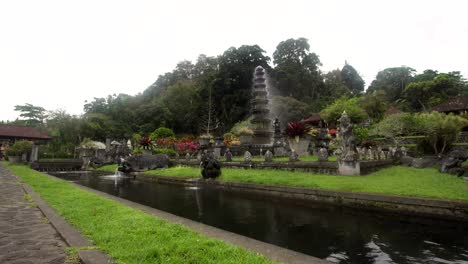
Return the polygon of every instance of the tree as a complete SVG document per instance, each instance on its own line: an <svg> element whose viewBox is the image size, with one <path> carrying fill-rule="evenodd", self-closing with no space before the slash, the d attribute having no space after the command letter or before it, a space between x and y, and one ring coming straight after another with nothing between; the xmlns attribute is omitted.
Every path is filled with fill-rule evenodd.
<svg viewBox="0 0 468 264"><path fill-rule="evenodd" d="M271 59L263 53L266 52L257 45L244 45L238 48L232 47L225 51L222 55L218 57L219 68L211 83L203 86L199 91L201 98L208 98L210 89L212 89L212 95L214 107L217 111L220 122L229 127L238 121L244 119L249 114L250 102L252 95L252 84L253 74L255 67L260 66L264 67L268 75L271 69L268 63Z"/></svg>
<svg viewBox="0 0 468 264"><path fill-rule="evenodd" d="M366 92L369 93L376 91L382 90L385 92L388 102L394 102L400 98L403 91L407 84L408 84L413 80L414 76L415 70L409 67L403 66L401 67L387 68L377 74L376 78L371 84L368 88Z"/></svg>
<svg viewBox="0 0 468 264"><path fill-rule="evenodd" d="M197 119L200 99L193 81L186 80L176 82L175 84L168 87L161 99L165 106L168 110L170 122L167 122L166 125L173 129L176 133L187 132L196 132L197 128L196 123L192 121Z"/></svg>
<svg viewBox="0 0 468 264"><path fill-rule="evenodd" d="M415 77L418 81L412 82L406 86L402 95L403 99L402 102L406 103L412 111L426 111L431 108L431 107L441 103L449 98L464 95L468 89L468 84L462 77L459 72L444 73L438 74L434 71L430 70L426 70L424 73Z"/></svg>
<svg viewBox="0 0 468 264"><path fill-rule="evenodd" d="M350 98L342 97L337 99L334 103L325 108L320 114L328 123L336 123L341 116L345 110L353 123L360 123L367 119L368 117L367 113L361 108L360 104L361 98Z"/></svg>
<svg viewBox="0 0 468 264"><path fill-rule="evenodd" d="M382 136L392 140L397 147L401 145L402 136L406 136L410 135L415 134L421 131L421 126L416 118L412 114L408 113L401 113L397 114L394 114L387 116L373 127L374 128L370 131L370 135L378 136Z"/></svg>
<svg viewBox="0 0 468 264"><path fill-rule="evenodd" d="M416 116L422 126L420 131L425 137L433 149L435 155L439 156L449 149L452 144L456 141L463 127L468 126L468 122L465 118L451 114L446 114L434 111L429 113L422 113Z"/></svg>
<svg viewBox="0 0 468 264"><path fill-rule="evenodd" d="M276 66L273 74L276 80L276 86L281 96L291 96L299 100L306 102L311 102L319 97L323 88L323 81L318 67L322 65L317 54L309 52L310 47L307 39L303 38L298 39L289 39L279 43L273 55L274 63Z"/></svg>
<svg viewBox="0 0 468 264"><path fill-rule="evenodd" d="M375 91L371 93L369 93L363 96L360 102L360 105L365 111L372 120L372 121L376 122L380 121L383 117L385 113L388 108L388 104L385 99L385 92L381 90L379 91Z"/></svg>
<svg viewBox="0 0 468 264"><path fill-rule="evenodd" d="M345 86L349 89L353 96L356 96L360 94L364 91L364 87L365 83L361 76L358 73L351 65L346 62L345 63L345 64L341 71L341 78Z"/></svg>
<svg viewBox="0 0 468 264"><path fill-rule="evenodd" d="M32 105L32 104L27 103L24 105L16 105L13 111L17 111L21 113L20 117L24 118L23 120L27 126L35 126L43 123L44 119L47 117L46 112L46 110L42 107Z"/></svg>

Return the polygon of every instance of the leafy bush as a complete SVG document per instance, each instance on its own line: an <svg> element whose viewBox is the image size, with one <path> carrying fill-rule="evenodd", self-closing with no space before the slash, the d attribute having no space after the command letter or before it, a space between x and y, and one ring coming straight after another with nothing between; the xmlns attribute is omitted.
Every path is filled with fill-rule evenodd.
<svg viewBox="0 0 468 264"><path fill-rule="evenodd" d="M165 127L159 127L152 133L151 133L150 137L152 140L157 139L166 138L175 137L175 133L170 129Z"/></svg>
<svg viewBox="0 0 468 264"><path fill-rule="evenodd" d="M383 136L392 140L396 146L399 146L403 136L413 135L419 133L421 130L421 122L413 115L409 113L400 113L387 116L381 121L375 125L373 129L369 133L369 135L378 136Z"/></svg>
<svg viewBox="0 0 468 264"><path fill-rule="evenodd" d="M171 157L172 157L176 156L177 152L172 149L162 148L157 148L153 150L153 154L165 154Z"/></svg>
<svg viewBox="0 0 468 264"><path fill-rule="evenodd" d="M6 152L6 155L9 156L19 156L23 154L31 152L33 144L31 141L21 140L23 141L18 141L10 147L8 149Z"/></svg>
<svg viewBox="0 0 468 264"><path fill-rule="evenodd" d="M289 122L286 129L286 134L290 137L294 137L301 136L305 135L308 131L304 123L297 121L291 121L293 122Z"/></svg>
<svg viewBox="0 0 468 264"><path fill-rule="evenodd" d="M369 117L365 111L361 106L361 99L357 97L349 99L345 97L340 97L342 98L337 99L334 103L325 108L320 114L328 123L335 123L341 116L344 110L347 113L353 123L361 123Z"/></svg>

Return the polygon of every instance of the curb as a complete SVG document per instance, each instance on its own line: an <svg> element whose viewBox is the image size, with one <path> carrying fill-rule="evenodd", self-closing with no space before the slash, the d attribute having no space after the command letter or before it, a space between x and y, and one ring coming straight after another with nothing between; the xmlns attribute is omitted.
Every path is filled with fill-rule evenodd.
<svg viewBox="0 0 468 264"><path fill-rule="evenodd" d="M31 197L45 216L63 239L68 246L76 248L85 247L94 247L95 245L81 234L78 230L73 227L67 222L51 207L36 193L34 192L30 186L23 183L22 186L24 191L31 196ZM92 264L115 263L110 256L99 250L78 250L78 256L82 264ZM18 177L17 175L14 176Z"/></svg>

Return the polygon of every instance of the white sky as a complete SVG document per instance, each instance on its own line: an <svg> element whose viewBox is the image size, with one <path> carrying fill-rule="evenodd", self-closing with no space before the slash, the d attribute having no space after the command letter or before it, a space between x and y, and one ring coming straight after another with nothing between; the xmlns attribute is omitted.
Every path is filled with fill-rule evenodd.
<svg viewBox="0 0 468 264"><path fill-rule="evenodd" d="M14 105L28 103L41 106L49 110L64 109L73 114L81 114L84 101L117 93L137 94L153 83L159 75L173 70L178 62L185 59L194 61L202 53L211 56L218 55L231 46L258 44L271 57L278 43L289 38L305 37L309 39L311 50L319 55L323 65L322 72L342 67L345 60L357 69L369 85L379 71L385 68L404 65L412 67L419 71L429 68L444 72L458 70L468 78L468 17L464 16L468 8L468 1L420 1L416 0L364 1L270 1L257 0L243 1L122 1L110 0L74 1L0 0L0 120L15 119L19 114L13 111Z"/></svg>

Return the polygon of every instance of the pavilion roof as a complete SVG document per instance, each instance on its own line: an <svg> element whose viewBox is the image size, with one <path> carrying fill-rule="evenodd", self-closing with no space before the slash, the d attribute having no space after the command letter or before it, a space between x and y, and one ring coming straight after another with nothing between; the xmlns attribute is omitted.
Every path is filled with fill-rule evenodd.
<svg viewBox="0 0 468 264"><path fill-rule="evenodd" d="M38 139L49 140L52 138L47 135L47 134L40 132L37 128L31 127L22 126L10 125L0 125L0 137L18 138L25 139Z"/></svg>
<svg viewBox="0 0 468 264"><path fill-rule="evenodd" d="M453 98L449 99L443 103L433 107L433 110L441 112L446 112L455 111L468 110L468 97L456 97L458 98Z"/></svg>

